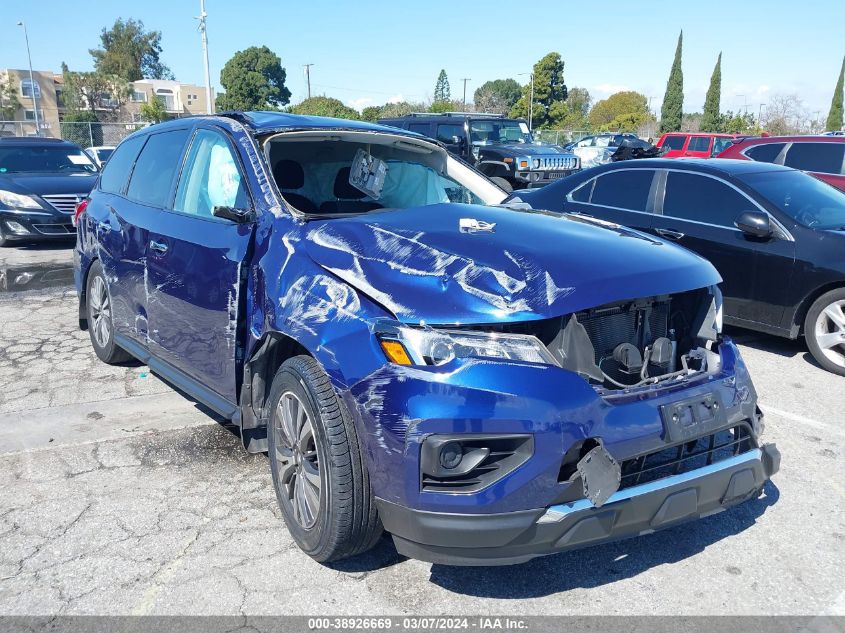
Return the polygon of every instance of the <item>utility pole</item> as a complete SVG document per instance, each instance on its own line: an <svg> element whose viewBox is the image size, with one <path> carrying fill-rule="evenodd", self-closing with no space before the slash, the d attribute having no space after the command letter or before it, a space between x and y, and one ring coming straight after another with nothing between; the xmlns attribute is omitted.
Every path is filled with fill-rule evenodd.
<svg viewBox="0 0 845 633"><path fill-rule="evenodd" d="M760 103L759 106L758 113L758 117L757 124L762 127L762 109L767 105L764 103Z"/></svg>
<svg viewBox="0 0 845 633"><path fill-rule="evenodd" d="M200 0L200 6L201 10L200 15L197 19L199 20L199 28L201 35L204 63L205 81L207 108L207 114L213 114L214 110L214 105L212 100L208 50L207 30L207 26L206 22L207 14L204 7L205 0Z"/></svg>
<svg viewBox="0 0 845 633"><path fill-rule="evenodd" d="M466 88L467 82L471 80L471 78L460 78L463 83L463 111L466 111Z"/></svg>
<svg viewBox="0 0 845 633"><path fill-rule="evenodd" d="M313 63L303 64L304 72L307 84L307 94L309 100L311 97L310 70L310 67L314 65Z"/></svg>
<svg viewBox="0 0 845 633"><path fill-rule="evenodd" d="M743 107L746 115L748 111L748 103L745 94L738 94L735 96L744 98L743 99Z"/></svg>
<svg viewBox="0 0 845 633"><path fill-rule="evenodd" d="M29 66L29 70L30 86L33 102L36 131L36 136L40 136L40 125L36 93L39 86L34 82L28 34L25 23L26 22L20 21L16 25L23 27L25 37Z"/></svg>
<svg viewBox="0 0 845 633"><path fill-rule="evenodd" d="M533 72L529 73L521 73L516 76L530 75L530 89L529 112L529 120L528 125L529 127L529 131L533 131L533 107L534 85L534 73Z"/></svg>

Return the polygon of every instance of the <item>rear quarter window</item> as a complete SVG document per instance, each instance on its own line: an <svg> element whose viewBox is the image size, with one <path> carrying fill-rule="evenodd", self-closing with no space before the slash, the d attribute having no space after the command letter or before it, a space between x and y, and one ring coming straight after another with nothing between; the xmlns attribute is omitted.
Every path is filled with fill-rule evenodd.
<svg viewBox="0 0 845 633"><path fill-rule="evenodd" d="M147 137L143 136L129 138L120 144L104 167L100 179L100 190L110 193L119 194L123 191L129 177L129 174L137 156Z"/></svg>
<svg viewBox="0 0 845 633"><path fill-rule="evenodd" d="M751 147L744 152L745 156L755 161L762 162L774 163L780 153L784 147L786 143L766 143L757 145Z"/></svg>
<svg viewBox="0 0 845 633"><path fill-rule="evenodd" d="M180 166L183 150L189 135L190 129L179 129L150 135L136 162L127 191L127 197L138 202L162 208L167 204L174 178Z"/></svg>
<svg viewBox="0 0 845 633"><path fill-rule="evenodd" d="M845 143L809 142L794 142L787 152L784 162L786 166L805 171L834 174L840 174L843 170L843 156L845 156Z"/></svg>
<svg viewBox="0 0 845 633"><path fill-rule="evenodd" d="M674 135L665 137L663 142L662 147L667 148L671 150L679 150L683 149L686 138L686 135Z"/></svg>

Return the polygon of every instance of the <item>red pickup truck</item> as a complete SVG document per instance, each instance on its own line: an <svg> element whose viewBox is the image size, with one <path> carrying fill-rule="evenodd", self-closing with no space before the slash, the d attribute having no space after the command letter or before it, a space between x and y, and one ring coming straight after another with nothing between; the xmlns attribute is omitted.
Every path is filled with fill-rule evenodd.
<svg viewBox="0 0 845 633"><path fill-rule="evenodd" d="M738 135L732 134L710 133L669 132L663 134L655 146L667 149L666 153L662 154L662 158L692 157L701 158L714 157L728 147Z"/></svg>

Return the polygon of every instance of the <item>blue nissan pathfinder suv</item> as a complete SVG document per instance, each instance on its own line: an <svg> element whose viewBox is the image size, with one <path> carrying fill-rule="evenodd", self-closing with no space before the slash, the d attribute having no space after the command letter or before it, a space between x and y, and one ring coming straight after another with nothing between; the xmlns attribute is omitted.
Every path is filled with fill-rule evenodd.
<svg viewBox="0 0 845 633"><path fill-rule="evenodd" d="M353 121L258 112L177 119L136 132L120 143L79 214L75 269L80 325L89 330L94 352L108 364L136 357L178 388L235 422L248 452L268 452L277 499L292 538L317 561L332 561L368 550L386 529L402 554L428 561L471 565L516 563L533 557L649 532L714 513L757 496L780 464L777 449L759 439L764 426L751 379L735 345L721 334L720 278L710 263L675 245L593 218L500 206L505 193L434 140L393 128Z"/></svg>

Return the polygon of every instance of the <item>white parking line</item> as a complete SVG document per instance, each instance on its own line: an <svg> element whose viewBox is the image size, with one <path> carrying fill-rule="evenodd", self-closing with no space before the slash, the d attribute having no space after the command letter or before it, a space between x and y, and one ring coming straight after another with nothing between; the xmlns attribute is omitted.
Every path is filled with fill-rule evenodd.
<svg viewBox="0 0 845 633"><path fill-rule="evenodd" d="M817 421L807 417L785 411L769 405L761 404L760 406L764 413L770 413L780 417L829 432L839 435L845 436L845 427L825 422Z"/></svg>

